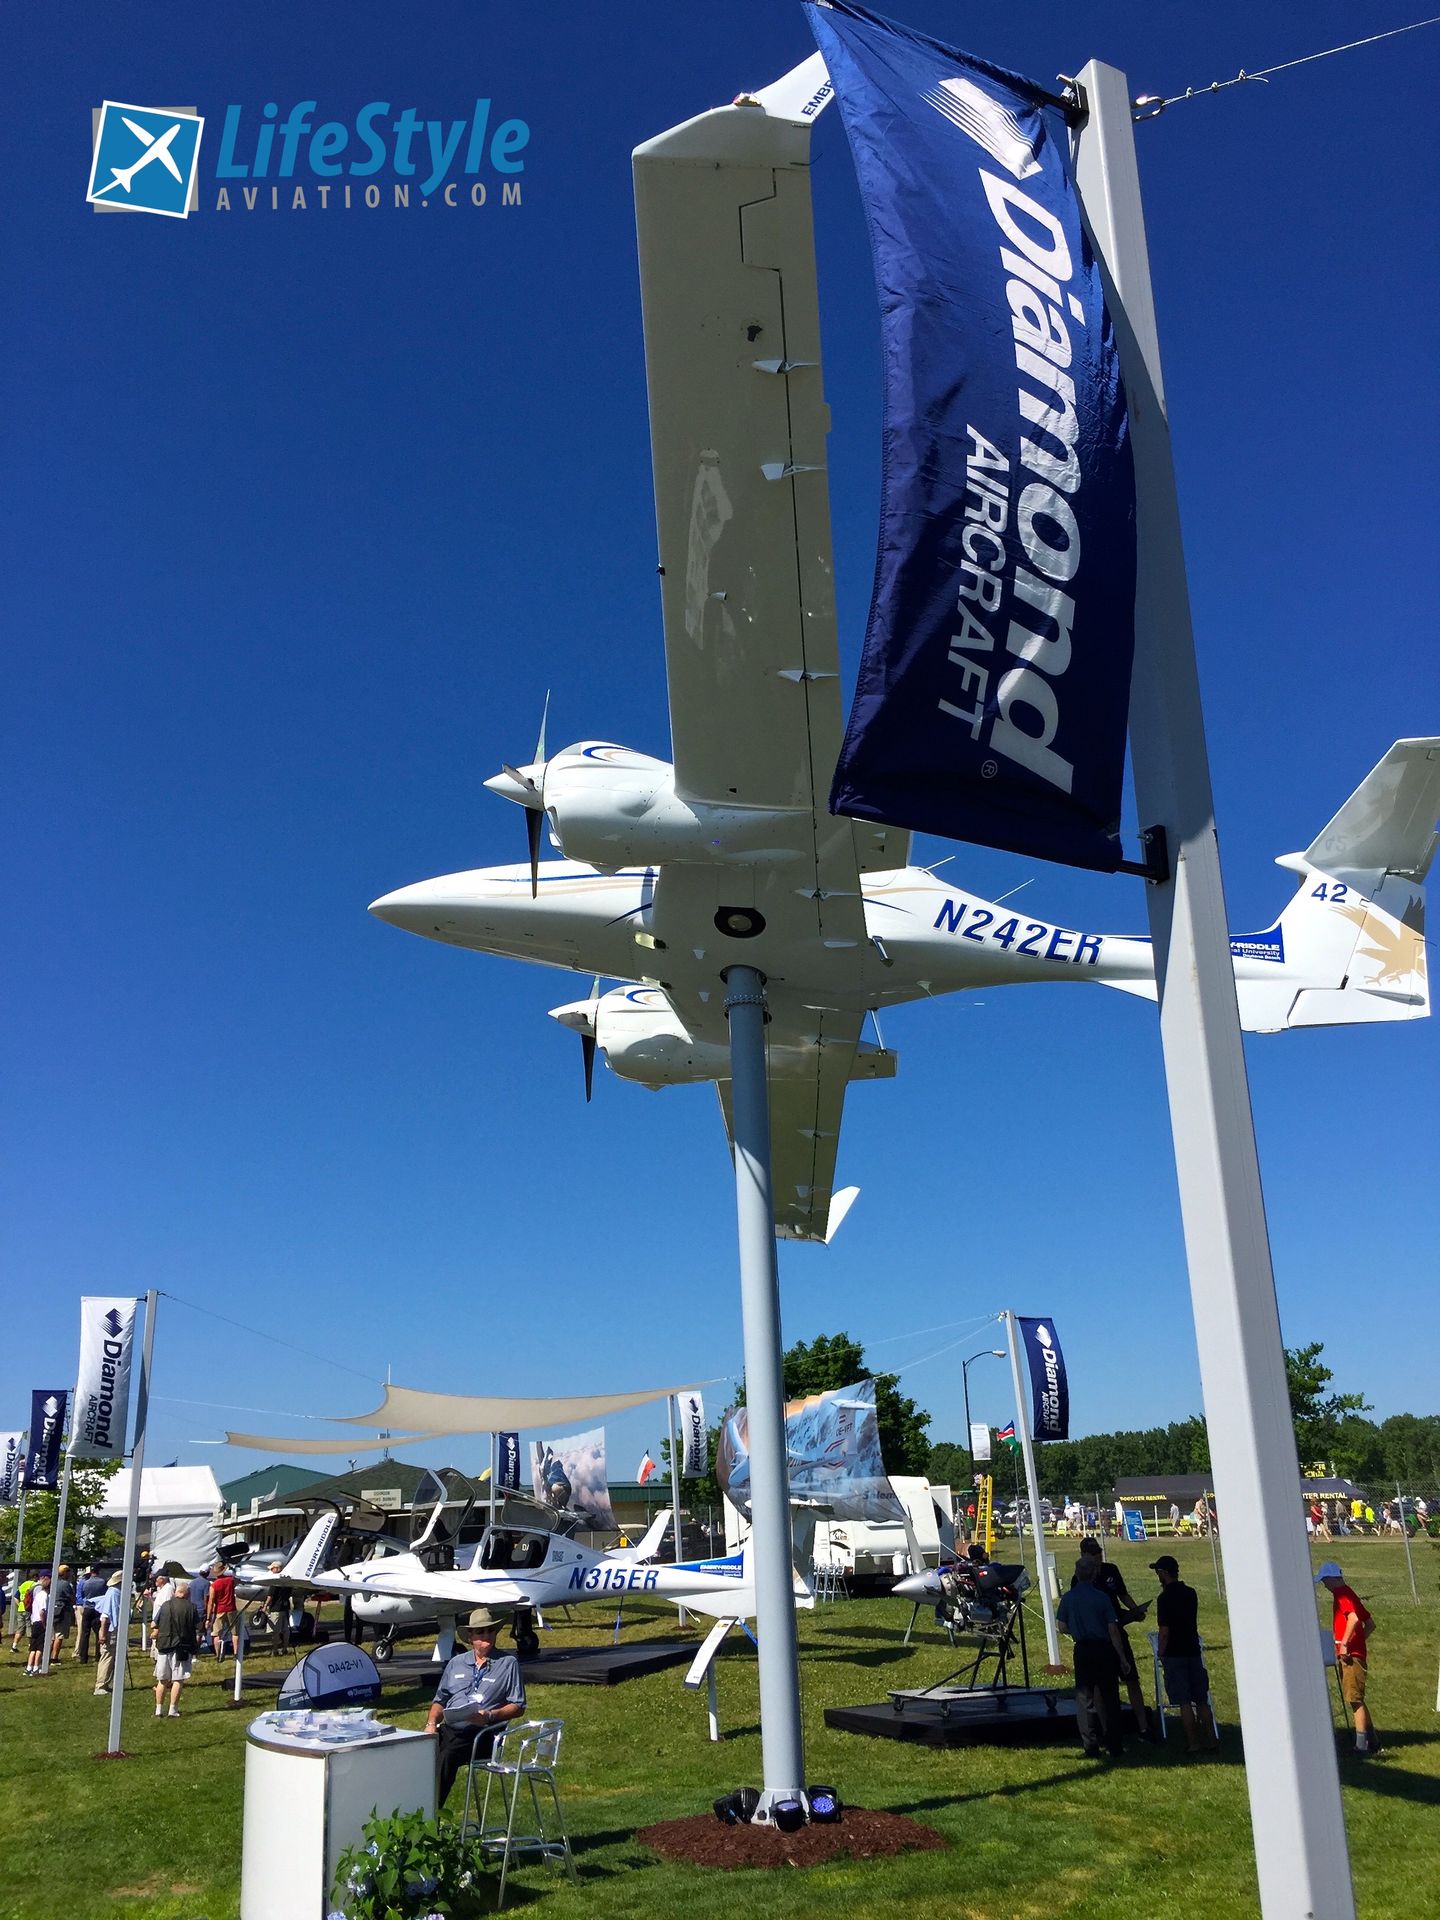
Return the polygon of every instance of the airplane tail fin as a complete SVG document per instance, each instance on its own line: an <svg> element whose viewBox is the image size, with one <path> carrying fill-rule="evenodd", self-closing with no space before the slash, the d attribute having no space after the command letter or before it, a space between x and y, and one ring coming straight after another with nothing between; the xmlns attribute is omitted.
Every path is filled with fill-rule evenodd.
<svg viewBox="0 0 1440 1920"><path fill-rule="evenodd" d="M302 1583L312 1579L323 1570L331 1542L339 1522L339 1512L331 1510L316 1520L302 1540L281 1572L279 1578L284 1581Z"/></svg>
<svg viewBox="0 0 1440 1920"><path fill-rule="evenodd" d="M643 1563L654 1559L672 1520L672 1510L666 1508L657 1513L643 1537L633 1548L611 1554L611 1558L636 1563Z"/></svg>
<svg viewBox="0 0 1440 1920"><path fill-rule="evenodd" d="M1282 856L1277 863L1300 875L1298 890L1274 926L1261 934L1231 940L1236 960L1278 962L1275 978L1264 978L1264 970L1237 965L1237 988L1242 1026L1253 1031L1424 1018L1430 1011L1424 933L1425 881L1436 846L1435 822L1440 813L1440 738L1397 741L1304 852Z"/></svg>

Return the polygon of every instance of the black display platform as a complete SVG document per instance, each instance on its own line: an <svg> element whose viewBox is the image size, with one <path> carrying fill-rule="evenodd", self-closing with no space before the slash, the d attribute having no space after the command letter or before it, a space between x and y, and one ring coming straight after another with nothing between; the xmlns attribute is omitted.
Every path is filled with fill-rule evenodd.
<svg viewBox="0 0 1440 1920"><path fill-rule="evenodd" d="M825 1710L825 1724L842 1731L935 1746L952 1746L973 1742L1077 1740L1076 1708L1073 1690L1015 1687L998 1691L982 1690L945 1697L908 1695L900 1701Z"/></svg>
<svg viewBox="0 0 1440 1920"><path fill-rule="evenodd" d="M534 1658L522 1661L522 1672L528 1685L613 1685L693 1660L700 1643L692 1641L678 1643L647 1641L628 1644L544 1649ZM439 1675L440 1667L425 1648L400 1648L378 1667L384 1687L426 1685ZM277 1691L290 1667L274 1668L254 1660L245 1663L243 1688Z"/></svg>

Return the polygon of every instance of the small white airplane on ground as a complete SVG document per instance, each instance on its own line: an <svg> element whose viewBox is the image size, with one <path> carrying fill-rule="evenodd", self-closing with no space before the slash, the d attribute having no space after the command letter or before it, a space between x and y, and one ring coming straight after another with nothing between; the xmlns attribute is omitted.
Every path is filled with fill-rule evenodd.
<svg viewBox="0 0 1440 1920"><path fill-rule="evenodd" d="M369 908L381 920L441 942L626 982L552 1010L584 1042L587 1097L596 1049L615 1073L651 1088L710 1080L731 1123L725 969L743 963L765 976L776 1231L784 1237L827 1242L856 1193L834 1188L837 1141L847 1084L895 1074L896 1054L862 1037L867 1017L892 1005L966 989L1035 982L1096 983L1153 1000L1157 993L1149 938L1083 932L974 896L908 864L909 834L826 811L842 728L808 159L809 121L829 94L810 62L771 88L677 126L636 150L634 168L673 761L591 739L546 756L543 721L534 759L484 783L527 811L531 863L447 875L387 893ZM1423 931L1424 887L1440 805L1440 738L1399 741L1304 852L1282 856L1300 887L1272 927L1231 941L1242 1022L1253 1030L1422 1018L1429 1010ZM542 822L564 859L538 862Z"/></svg>
<svg viewBox="0 0 1440 1920"><path fill-rule="evenodd" d="M111 168L112 180L93 197L98 198L113 191L118 184L129 195L134 176L155 160L161 162L178 184L182 181L182 174L169 148L180 131L180 122L176 121L161 135L155 136L137 122L125 115L121 115L124 124L141 143L145 150L131 166L124 168Z"/></svg>
<svg viewBox="0 0 1440 1920"><path fill-rule="evenodd" d="M333 1512L318 1518L283 1570L269 1583L350 1596L355 1617L381 1634L376 1657L386 1658L395 1637L437 1623L436 1659L448 1658L454 1644L457 1622L479 1605L512 1612L515 1643L522 1657L531 1657L540 1647L533 1619L541 1611L599 1599L613 1603L632 1595L656 1599L721 1618L739 1619L754 1614L755 1600L748 1548L730 1556L680 1563L658 1563L652 1559L671 1522L671 1513L663 1510L637 1546L603 1551L585 1546L553 1527L553 1516L538 1515L534 1525L500 1523L487 1527L467 1566L437 1571L427 1565L423 1549L328 1569L324 1565L340 1516ZM813 1596L796 1576L797 1604L808 1604Z"/></svg>

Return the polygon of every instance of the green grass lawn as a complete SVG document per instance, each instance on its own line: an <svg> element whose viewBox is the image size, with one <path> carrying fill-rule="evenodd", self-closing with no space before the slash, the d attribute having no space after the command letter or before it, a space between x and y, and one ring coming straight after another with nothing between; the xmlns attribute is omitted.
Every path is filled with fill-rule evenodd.
<svg viewBox="0 0 1440 1920"><path fill-rule="evenodd" d="M830 1732L823 1708L882 1699L888 1687L930 1684L956 1663L944 1639L927 1621L911 1649L901 1644L909 1606L891 1601L836 1602L799 1615L808 1771L857 1803L912 1814L939 1829L949 1850L815 1870L714 1874L657 1863L632 1837L646 1823L704 1810L723 1789L760 1780L755 1661L747 1641L724 1654L719 1669L722 1743L707 1741L704 1693L682 1688L682 1667L608 1689L532 1686L530 1711L567 1720L561 1784L582 1878L578 1892L539 1864L518 1869L506 1910L542 1905L556 1920L637 1915L733 1920L737 1899L766 1920L810 1914L880 1915L909 1900L962 1920L1151 1916L1173 1900L1190 1920L1255 1912L1256 1895L1228 1637L1204 1542L1174 1548L1196 1592L1225 1741L1219 1759L1187 1760L1175 1738L1165 1750L1135 1743L1124 1761L1098 1768L1067 1745L930 1749ZM105 1742L109 1700L92 1698L93 1671L64 1664L45 1682L26 1680L7 1648L0 1656L4 1738L0 1743L0 1914L7 1920L110 1920L129 1915L165 1920L237 1920L244 1727L270 1700L252 1691L238 1711L207 1660L184 1697L181 1721L155 1720L150 1694L134 1687L126 1701L125 1761L95 1761ZM1415 1545L1421 1605L1413 1607L1399 1541L1339 1542L1333 1550L1377 1618L1370 1699L1389 1754L1368 1764L1342 1758L1345 1808L1361 1916L1366 1920L1440 1912L1435 1873L1440 1736L1435 1708L1440 1632L1440 1547ZM1155 1590L1146 1566L1156 1547L1114 1549L1138 1598ZM603 1640L608 1625L600 1607L579 1611L553 1642ZM388 1690L381 1711L408 1726L422 1721L426 1692ZM675 1637L674 1613L649 1610L626 1633ZM136 1650L131 1673L150 1672ZM1037 1616L1030 1643L1044 1650Z"/></svg>

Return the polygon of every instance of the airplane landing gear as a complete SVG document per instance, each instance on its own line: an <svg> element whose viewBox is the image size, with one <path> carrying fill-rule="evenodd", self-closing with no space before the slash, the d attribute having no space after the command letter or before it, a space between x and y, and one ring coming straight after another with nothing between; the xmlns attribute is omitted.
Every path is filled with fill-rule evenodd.
<svg viewBox="0 0 1440 1920"><path fill-rule="evenodd" d="M376 1662L382 1664L390 1660L393 1654L395 1633L393 1628L389 1628L377 1639L372 1650L372 1656Z"/></svg>
<svg viewBox="0 0 1440 1920"><path fill-rule="evenodd" d="M534 1610L530 1608L517 1608L511 1629L518 1656L523 1660L533 1659L539 1652L540 1642L534 1626Z"/></svg>

